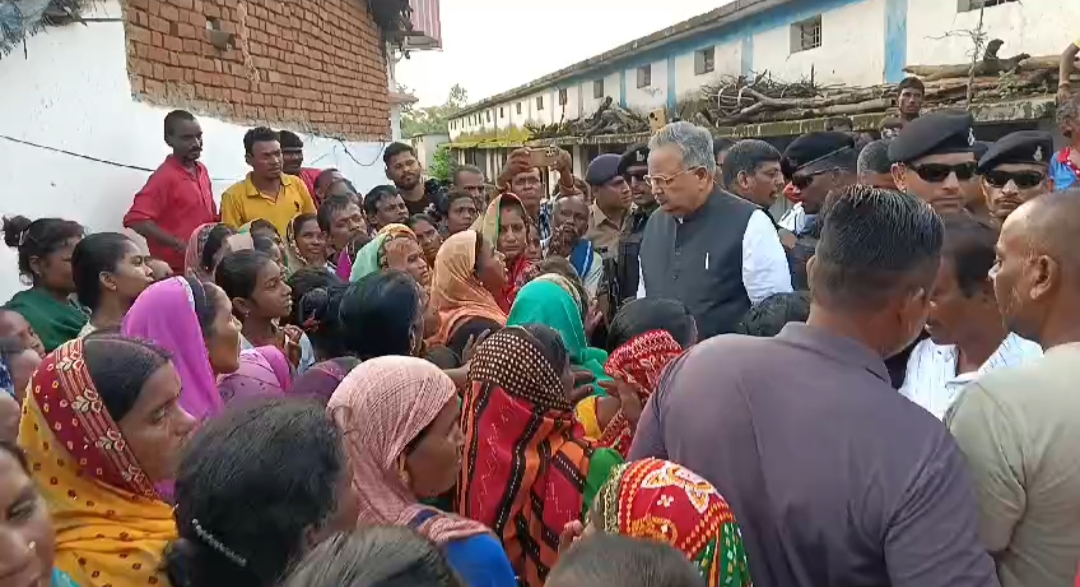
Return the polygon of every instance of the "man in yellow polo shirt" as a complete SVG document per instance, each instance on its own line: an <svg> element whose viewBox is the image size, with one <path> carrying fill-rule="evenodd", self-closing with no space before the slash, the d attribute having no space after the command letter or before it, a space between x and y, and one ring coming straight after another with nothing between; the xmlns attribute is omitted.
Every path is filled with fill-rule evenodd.
<svg viewBox="0 0 1080 587"><path fill-rule="evenodd" d="M221 211L222 222L236 229L247 223L260 218L269 221L276 227L282 238L286 238L287 226L297 215L316 212L316 207L304 183L300 178L282 173L283 159L278 133L267 127L258 127L248 131L244 138L246 161L252 169L245 180L231 186L222 196Z"/></svg>

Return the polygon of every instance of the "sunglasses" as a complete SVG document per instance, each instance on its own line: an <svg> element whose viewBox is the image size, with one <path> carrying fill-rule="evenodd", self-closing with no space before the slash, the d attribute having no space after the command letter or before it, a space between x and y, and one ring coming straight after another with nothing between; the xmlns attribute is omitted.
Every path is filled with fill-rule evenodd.
<svg viewBox="0 0 1080 587"><path fill-rule="evenodd" d="M923 181L931 183L941 183L947 180L950 175L954 173L959 181L969 181L975 174L977 166L975 162L970 162L956 165L951 165L932 163L910 167Z"/></svg>
<svg viewBox="0 0 1080 587"><path fill-rule="evenodd" d="M1011 180L1020 189L1029 189L1034 188L1044 183L1046 179L1046 175L1037 171L1008 172L995 170L985 173L983 177L992 186L996 188L1004 188Z"/></svg>
<svg viewBox="0 0 1080 587"><path fill-rule="evenodd" d="M623 177L629 182L633 182L644 183L648 174L647 170L633 173L628 173Z"/></svg>
<svg viewBox="0 0 1080 587"><path fill-rule="evenodd" d="M814 181L816 177L824 174L833 172L835 169L826 169L802 175L792 175L791 184L800 191L807 189Z"/></svg>

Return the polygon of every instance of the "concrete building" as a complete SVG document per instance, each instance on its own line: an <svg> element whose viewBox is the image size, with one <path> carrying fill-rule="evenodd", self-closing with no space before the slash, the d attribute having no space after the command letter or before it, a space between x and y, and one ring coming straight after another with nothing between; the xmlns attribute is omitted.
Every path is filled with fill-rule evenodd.
<svg viewBox="0 0 1080 587"><path fill-rule="evenodd" d="M241 139L249 127L259 124L294 130L304 136L307 167L337 167L362 190L385 182L380 151L399 131L391 125L390 77L384 51L384 37L364 2L337 0L305 2L210 0L105 0L88 4L84 24L54 25L27 39L25 57L21 46L0 60L0 174L6 180L2 213L32 218L57 216L78 221L92 231L121 230L121 221L134 196L169 151L163 140L163 118L170 109L184 108L198 115L204 132L203 162L208 166L216 197L248 172ZM0 303L21 288L14 250L0 246ZM416 28L427 33L408 46L437 46L438 30ZM437 0L413 0L434 9L437 23ZM414 13L414 20L432 15Z"/></svg>
<svg viewBox="0 0 1080 587"><path fill-rule="evenodd" d="M901 81L904 66L961 63L971 60L972 40L961 31L977 29L981 10L986 35L1004 40L1003 56L1024 52L1034 55L1059 54L1077 33L1068 23L1080 21L1080 3L1049 0L777 0L736 0L709 12L588 59L524 85L472 104L450 123L450 133L458 160L478 165L492 175L505 160L507 149L526 143L524 125L543 125L590 116L605 98L640 114L656 108L674 109L680 100L723 76L768 72L775 78L789 82L810 78L822 85L870 86ZM572 149L578 172L596 153L617 150L626 144L596 141L584 147L577 141L562 142Z"/></svg>
<svg viewBox="0 0 1080 587"><path fill-rule="evenodd" d="M450 139L448 134L421 134L410 137L409 142L417 152L417 158L426 170L430 169L434 160L435 153L441 145L449 143Z"/></svg>

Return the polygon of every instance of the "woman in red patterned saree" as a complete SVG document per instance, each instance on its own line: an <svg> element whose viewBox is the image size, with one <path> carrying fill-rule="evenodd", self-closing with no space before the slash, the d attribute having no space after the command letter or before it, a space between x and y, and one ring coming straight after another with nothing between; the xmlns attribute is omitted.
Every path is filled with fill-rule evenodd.
<svg viewBox="0 0 1080 587"><path fill-rule="evenodd" d="M465 455L458 485L458 513L491 527L502 542L521 582L529 587L541 587L558 556L560 535L568 523L583 519L598 490L622 458L612 450L600 448L584 437L583 430L574 418L569 393L573 385L569 356L557 332L545 326L508 327L490 336L477 349L470 364L471 390L467 393L462 410Z"/></svg>
<svg viewBox="0 0 1080 587"><path fill-rule="evenodd" d="M179 406L180 379L166 352L148 343L119 337L93 336L68 342L47 356L33 377L24 405L18 444L26 451L34 478L50 508L56 531L55 565L82 587L138 587L168 584L159 569L165 545L177 535L171 507L160 498L154 485L174 478L182 444L194 426L195 420Z"/></svg>

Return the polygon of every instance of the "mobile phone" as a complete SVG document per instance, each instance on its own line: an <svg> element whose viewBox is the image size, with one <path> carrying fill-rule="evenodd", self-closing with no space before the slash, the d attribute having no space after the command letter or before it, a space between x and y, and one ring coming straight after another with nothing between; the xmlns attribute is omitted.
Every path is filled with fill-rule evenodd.
<svg viewBox="0 0 1080 587"><path fill-rule="evenodd" d="M545 148L538 148L530 149L530 164L534 167L554 167L558 159L558 151L553 147L547 147Z"/></svg>

